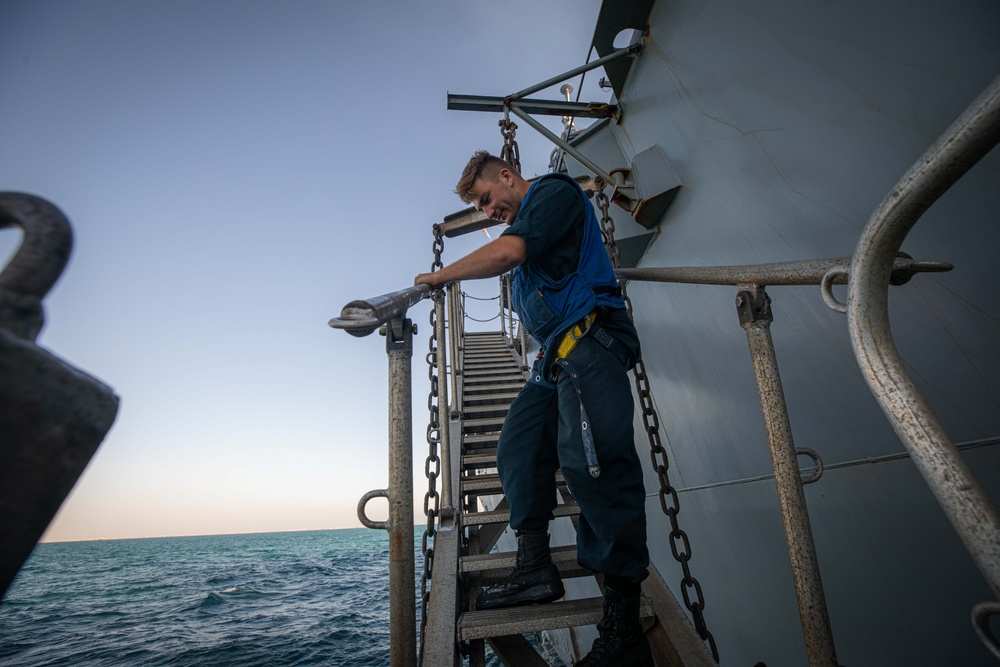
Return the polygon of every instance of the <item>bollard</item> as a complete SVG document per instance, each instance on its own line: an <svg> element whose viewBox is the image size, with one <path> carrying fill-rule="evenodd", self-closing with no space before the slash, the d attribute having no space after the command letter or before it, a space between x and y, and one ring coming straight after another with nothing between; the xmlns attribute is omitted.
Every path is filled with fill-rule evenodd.
<svg viewBox="0 0 1000 667"><path fill-rule="evenodd" d="M25 239L0 276L0 476L0 597L4 594L108 432L117 414L118 399L110 388L37 346L35 342L44 322L42 300L59 277L68 260L72 244L72 230L63 212L44 199L21 193L0 193L0 228L22 227Z"/></svg>

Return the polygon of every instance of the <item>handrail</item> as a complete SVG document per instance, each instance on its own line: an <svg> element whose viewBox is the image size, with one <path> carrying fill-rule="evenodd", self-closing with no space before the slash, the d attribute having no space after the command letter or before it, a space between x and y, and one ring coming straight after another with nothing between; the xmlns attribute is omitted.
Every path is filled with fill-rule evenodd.
<svg viewBox="0 0 1000 667"><path fill-rule="evenodd" d="M846 284L847 272L851 257L839 258L807 260L747 265L694 267L660 267L616 269L615 274L619 279L642 281L736 286L749 285L779 286L786 285L817 285L822 283L825 275L835 272L830 280L834 284ZM951 264L944 262L919 262L907 256L898 256L892 264L892 278L894 286L904 284L917 272L929 272L948 271L953 268Z"/></svg>
<svg viewBox="0 0 1000 667"><path fill-rule="evenodd" d="M329 320L328 325L333 328L343 329L353 336L362 337L369 335L391 319L402 315L412 306L431 295L433 289L429 285L423 284L365 299L352 301L343 307L340 317Z"/></svg>
<svg viewBox="0 0 1000 667"><path fill-rule="evenodd" d="M1000 77L996 78L905 174L876 209L861 235L851 267L848 297L848 318L851 342L863 374L877 400L995 594L1000 596L1000 517L907 372L893 342L889 325L887 295L889 261L915 223L934 201L1000 141Z"/></svg>
<svg viewBox="0 0 1000 667"><path fill-rule="evenodd" d="M808 480L802 478L796 457L803 451L795 447L770 330L772 318L769 299L764 287L779 285L820 285L824 300L838 311L841 307L832 294L831 285L847 283L850 258L833 258L734 266L634 268L614 270L618 279L663 282L738 286L741 291L737 294L736 303L740 323L746 332L755 376L784 529L809 664L815 667L835 667L838 662L803 486ZM889 261L893 284L903 285L918 271L949 271L952 265L942 262L919 262L901 253Z"/></svg>

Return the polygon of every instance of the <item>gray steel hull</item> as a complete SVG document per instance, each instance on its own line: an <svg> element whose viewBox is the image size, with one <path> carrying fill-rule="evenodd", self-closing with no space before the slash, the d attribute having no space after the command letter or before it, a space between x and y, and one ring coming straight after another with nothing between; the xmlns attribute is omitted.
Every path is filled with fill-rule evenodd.
<svg viewBox="0 0 1000 667"><path fill-rule="evenodd" d="M619 101L624 117L580 141L578 149L608 170L656 144L664 151L683 183L639 265L643 267L748 264L851 255L870 214L901 175L1000 70L1000 5L972 2L944 5L929 2L827 3L674 0L653 5L647 45L633 65ZM968 620L972 605L993 596L901 444L865 384L852 351L845 316L826 308L818 287L771 287L774 342L796 445L818 451L828 471L805 491L839 660L843 665L995 665ZM747 342L734 306L736 288L632 282L629 287L681 507L680 522L692 541L692 570L704 589L707 621L718 643L723 664L807 664L777 499L772 473ZM995 503L1000 497L1000 297L991 257L1000 240L1000 155L995 149L927 212L901 248L918 259L952 262L951 273L921 275L890 293L893 336L915 379L955 443L980 442L962 453ZM670 523L660 510L657 476L647 467L649 539L654 562L672 586L682 577L669 548ZM621 211L614 213L619 235L634 236L647 232ZM648 461L648 447L638 438L639 453ZM569 159L574 175L585 170Z"/></svg>

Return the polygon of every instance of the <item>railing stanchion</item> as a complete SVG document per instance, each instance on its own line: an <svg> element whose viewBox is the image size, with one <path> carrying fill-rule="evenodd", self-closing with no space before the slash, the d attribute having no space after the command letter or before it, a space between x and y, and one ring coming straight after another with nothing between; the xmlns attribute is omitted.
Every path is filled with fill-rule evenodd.
<svg viewBox="0 0 1000 667"><path fill-rule="evenodd" d="M837 667L836 653L797 459L770 330L772 318L769 298L761 286L742 287L735 300L740 322L747 335L774 472L779 504L786 537L805 644L810 667Z"/></svg>
<svg viewBox="0 0 1000 667"><path fill-rule="evenodd" d="M389 366L389 484L388 492L389 510L388 528L390 541L389 551L390 587L390 667L416 667L416 641L414 531L412 444L412 400L411 367L413 330L411 321L400 315L386 323L386 344Z"/></svg>

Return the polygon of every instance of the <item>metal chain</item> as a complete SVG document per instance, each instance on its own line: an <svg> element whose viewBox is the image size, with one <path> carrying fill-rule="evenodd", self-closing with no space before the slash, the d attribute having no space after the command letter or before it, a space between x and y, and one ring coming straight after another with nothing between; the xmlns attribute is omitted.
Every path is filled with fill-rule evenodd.
<svg viewBox="0 0 1000 667"><path fill-rule="evenodd" d="M488 323L498 319L501 315L499 313L496 315L488 319L478 319L471 316L466 313L464 318L480 323Z"/></svg>
<svg viewBox="0 0 1000 667"><path fill-rule="evenodd" d="M521 165L519 157L519 148L515 138L517 125L506 116L498 122L504 139L500 157L513 167L519 175L521 172Z"/></svg>
<svg viewBox="0 0 1000 667"><path fill-rule="evenodd" d="M661 507L671 523L670 544L672 555L681 565L683 572L681 591L685 604L692 614L695 627L700 637L708 643L715 661L719 662L718 650L713 636L707 627L703 612L705 603L700 583L690 572L691 547L686 533L680 528L677 516L680 509L677 493L668 478L668 459L660 438L658 414L654 405L649 380L645 370L644 362L641 355L632 371L640 401L644 426L649 440L652 464L660 483L659 496ZM597 186L597 203L601 212L600 223L602 236L614 269L620 268L620 248L614 236L615 224L609 212L609 199L604 190L605 183L599 176L596 180ZM630 318L634 321L632 305L625 284L620 282L621 292ZM691 598L691 590L695 591L695 600Z"/></svg>
<svg viewBox="0 0 1000 667"><path fill-rule="evenodd" d="M440 472L440 458L438 452L441 436L438 401L439 387L437 372L437 326L444 324L437 322L436 309L432 308L429 315L430 333L426 358L428 365L428 376L430 383L428 402L429 420L426 435L429 448L424 470L428 480L428 489L424 499L424 512L427 518L427 524L422 540L422 550L424 557L424 565L421 583L421 607L420 638L421 652L424 643L430 594L428 583L432 575L434 553L433 540L436 534L436 519L439 513L439 495L436 488L436 482ZM434 258L431 271L436 271L443 267L441 256L443 249L443 238L440 229L435 225L433 248ZM443 291L437 288L432 294L432 299L436 302L442 298Z"/></svg>
<svg viewBox="0 0 1000 667"><path fill-rule="evenodd" d="M472 300L481 301L494 301L499 299L500 297L499 295L497 296L487 298L477 297L471 295L463 291L461 292L462 296Z"/></svg>

